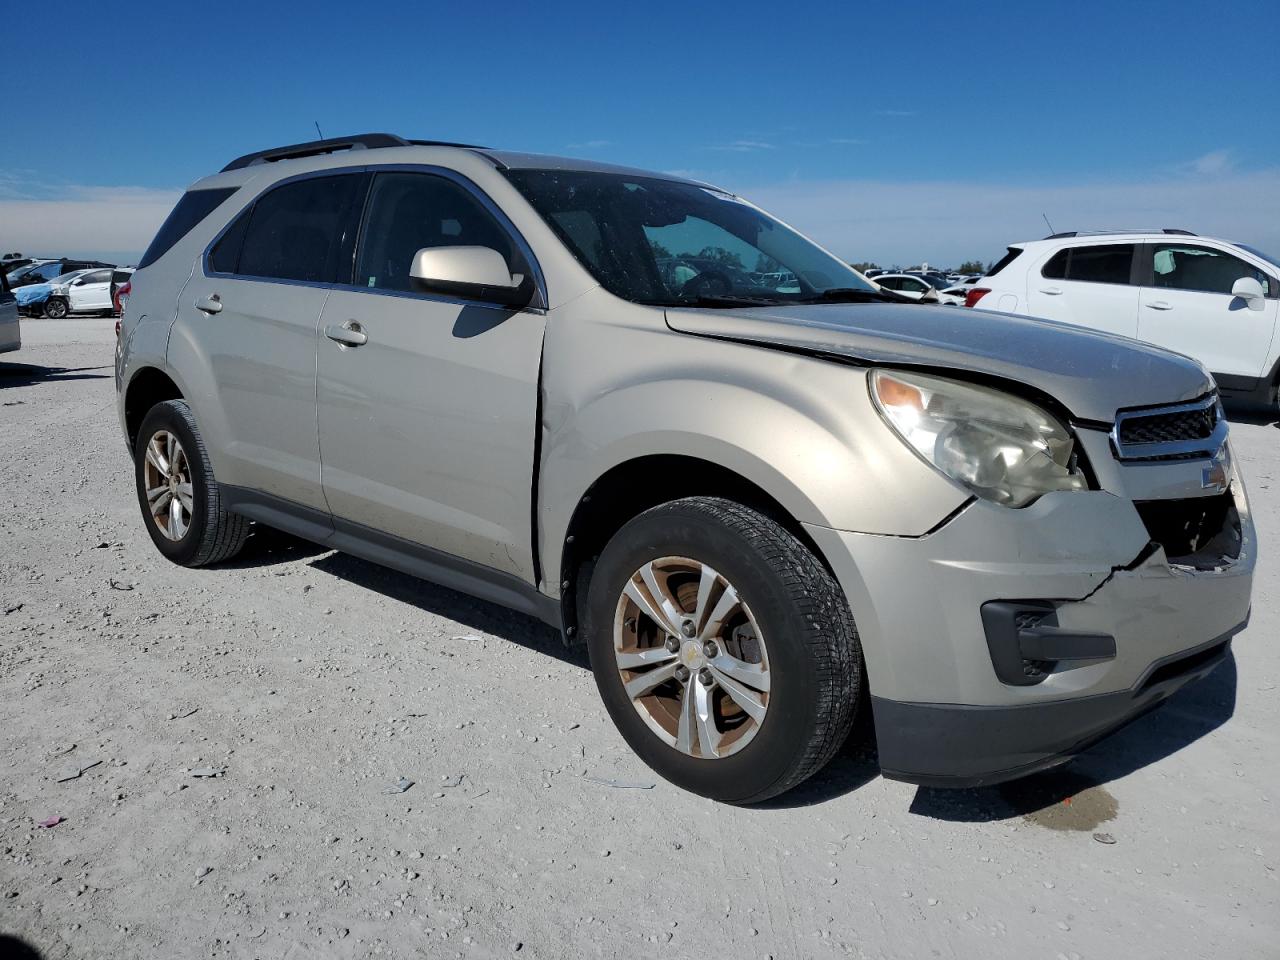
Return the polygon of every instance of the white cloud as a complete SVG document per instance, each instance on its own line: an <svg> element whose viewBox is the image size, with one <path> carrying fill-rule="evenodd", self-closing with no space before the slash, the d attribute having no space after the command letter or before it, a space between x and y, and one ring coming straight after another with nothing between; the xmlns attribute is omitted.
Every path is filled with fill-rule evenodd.
<svg viewBox="0 0 1280 960"><path fill-rule="evenodd" d="M612 140L596 139L582 142L566 144L566 149L577 150L594 150L606 148L612 145Z"/></svg>
<svg viewBox="0 0 1280 960"><path fill-rule="evenodd" d="M1131 182L1012 185L955 181L898 182L871 180L797 181L752 187L726 184L815 239L836 254L851 261L955 263L970 258L993 259L1010 243L1040 237L1047 233L1041 214L1046 214L1057 230L1178 227L1244 242L1280 254L1280 168L1248 172L1227 172L1211 178L1187 175Z"/></svg>
<svg viewBox="0 0 1280 960"><path fill-rule="evenodd" d="M764 150L771 150L775 149L775 145L771 143L757 140L748 140L742 139L727 144L712 146L707 149L736 152L752 152Z"/></svg>
<svg viewBox="0 0 1280 960"><path fill-rule="evenodd" d="M181 190L125 186L109 187L60 184L42 181L28 171L0 171L0 251L21 251L30 255L101 256L116 260L136 257L147 245L180 196Z"/></svg>
<svg viewBox="0 0 1280 960"><path fill-rule="evenodd" d="M1225 173L1233 169L1235 164L1232 151L1228 149L1220 149L1205 154L1195 159L1190 165L1190 169L1197 174L1209 176Z"/></svg>

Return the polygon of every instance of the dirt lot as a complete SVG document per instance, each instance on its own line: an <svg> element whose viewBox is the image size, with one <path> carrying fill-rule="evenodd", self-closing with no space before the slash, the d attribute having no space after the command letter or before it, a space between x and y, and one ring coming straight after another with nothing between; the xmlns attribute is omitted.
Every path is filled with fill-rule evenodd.
<svg viewBox="0 0 1280 960"><path fill-rule="evenodd" d="M1280 457L1275 423L1253 417L1233 427L1263 546L1251 628L1236 641L1235 660L1062 772L999 789L953 793L883 781L867 744L852 745L823 776L765 809L730 809L680 792L655 778L627 749L603 712L585 663L536 622L347 557L266 535L232 566L195 572L168 565L153 549L141 524L114 412L111 320L23 321L25 349L0 361L0 933L22 938L45 958L334 957L1154 957L1273 958L1280 955L1280 715L1276 535L1280 520ZM405 793L387 792L402 776L416 782Z"/></svg>

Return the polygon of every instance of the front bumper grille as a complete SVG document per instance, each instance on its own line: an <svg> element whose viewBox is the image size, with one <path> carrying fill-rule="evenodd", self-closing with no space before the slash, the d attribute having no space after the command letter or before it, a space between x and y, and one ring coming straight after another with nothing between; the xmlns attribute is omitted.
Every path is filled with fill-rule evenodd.
<svg viewBox="0 0 1280 960"><path fill-rule="evenodd" d="M1228 427L1218 396L1214 393L1189 403L1139 410L1121 411L1117 416L1111 434L1112 445L1118 459L1128 461L1183 460L1215 456L1227 439Z"/></svg>

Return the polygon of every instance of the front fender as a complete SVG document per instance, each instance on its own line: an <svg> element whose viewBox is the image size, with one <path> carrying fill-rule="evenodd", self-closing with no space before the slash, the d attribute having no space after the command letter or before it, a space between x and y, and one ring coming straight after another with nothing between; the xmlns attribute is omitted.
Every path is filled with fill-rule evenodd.
<svg viewBox="0 0 1280 960"><path fill-rule="evenodd" d="M605 472L629 461L652 455L686 456L719 464L765 491L801 523L869 533L919 537L968 500L966 493L926 466L891 433L870 402L866 369L748 344L725 342L671 331L664 324L583 322L556 315L549 324L544 366L543 431L538 489L539 542L544 571L560 570L564 538L583 495Z"/></svg>

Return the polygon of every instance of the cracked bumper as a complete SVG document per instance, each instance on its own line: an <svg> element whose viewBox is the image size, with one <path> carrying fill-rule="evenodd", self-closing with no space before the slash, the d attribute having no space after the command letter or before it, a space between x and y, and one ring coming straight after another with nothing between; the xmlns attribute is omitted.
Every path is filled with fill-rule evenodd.
<svg viewBox="0 0 1280 960"><path fill-rule="evenodd" d="M843 585L861 634L871 690L882 767L887 775L916 782L961 785L995 782L1058 763L1210 670L1226 655L1226 642L1248 619L1256 539L1242 482L1237 478L1232 488L1244 538L1240 556L1211 572L1171 565L1160 548L1129 569L1151 541L1132 501L1105 491L1049 494L1021 511L975 501L943 527L923 538L894 538L808 527ZM1082 633L1104 633L1115 637L1116 656L1055 672L1033 686L1009 686L996 677L980 612L983 603L995 600L1054 600L1059 627Z"/></svg>

